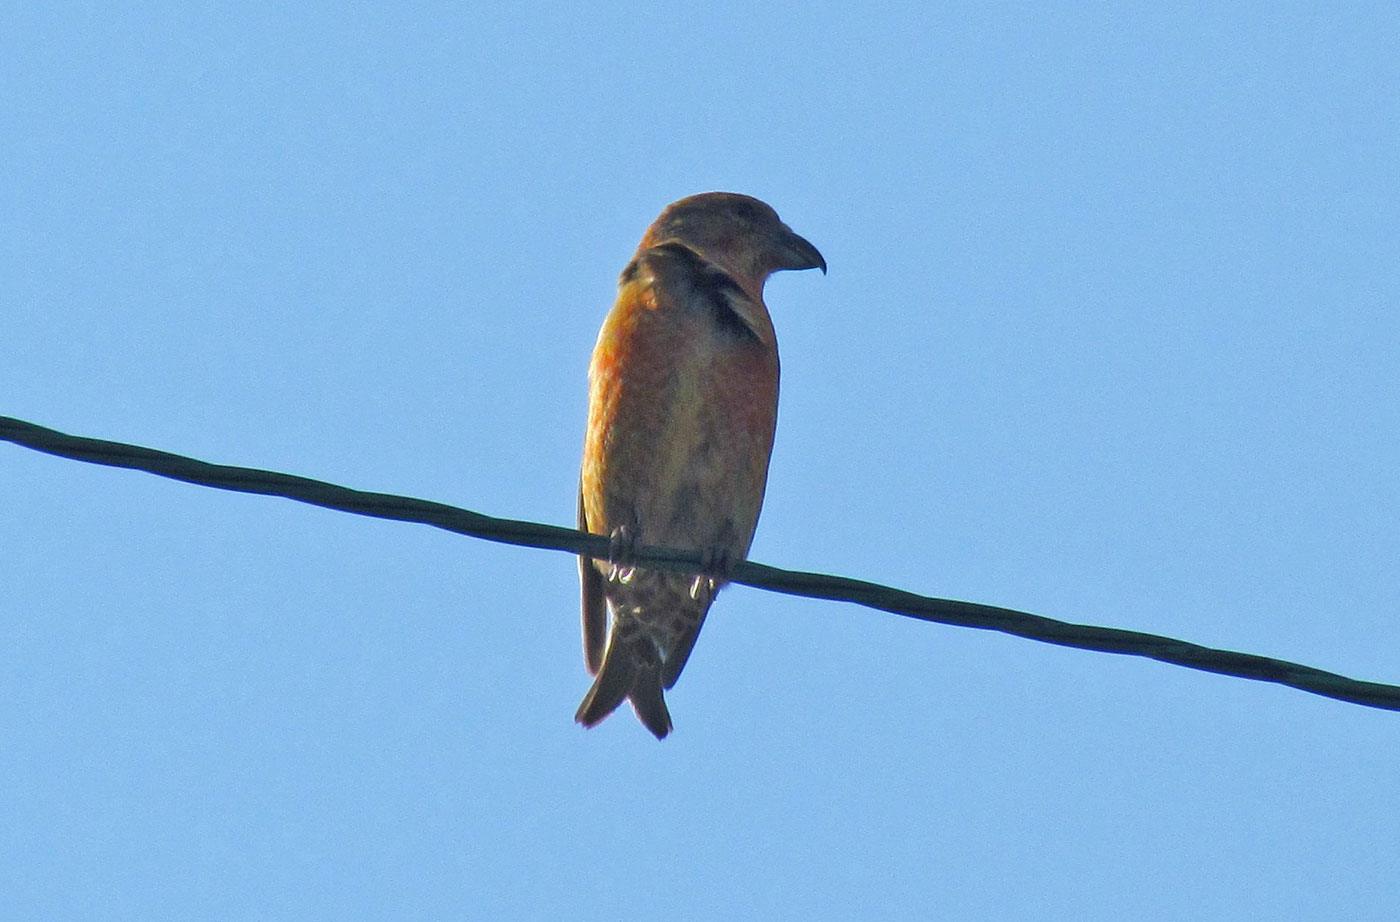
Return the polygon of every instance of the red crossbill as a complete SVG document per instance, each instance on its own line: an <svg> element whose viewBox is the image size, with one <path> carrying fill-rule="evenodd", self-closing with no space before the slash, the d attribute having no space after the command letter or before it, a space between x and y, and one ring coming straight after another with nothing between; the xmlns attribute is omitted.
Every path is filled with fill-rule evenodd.
<svg viewBox="0 0 1400 922"><path fill-rule="evenodd" d="M583 643L587 668L596 678L576 713L577 722L592 727L629 699L640 721L660 740L673 727L662 692L675 684L724 576L749 550L763 498L776 421L780 369L774 329L762 296L765 279L776 270L827 267L814 245L791 231L765 202L737 193L704 193L670 204L649 228L621 276L617 301L602 326L589 368L589 409L578 501L579 529L611 537L611 561L580 557ZM700 551L708 572L695 576L630 566L629 551L643 545Z"/></svg>

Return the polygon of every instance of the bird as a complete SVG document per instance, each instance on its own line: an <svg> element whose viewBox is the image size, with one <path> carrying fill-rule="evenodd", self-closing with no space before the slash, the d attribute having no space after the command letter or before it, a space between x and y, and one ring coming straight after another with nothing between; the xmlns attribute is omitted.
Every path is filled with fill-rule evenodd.
<svg viewBox="0 0 1400 922"><path fill-rule="evenodd" d="M589 363L588 413L578 499L578 529L609 538L609 559L579 556L584 660L594 681L576 712L576 722L592 728L629 700L638 719L659 741L673 726L663 693L679 679L716 593L750 548L763 500L777 417L779 361L775 330L763 298L764 281L776 270L828 269L818 248L788 227L765 201L738 193L710 192L685 197L667 206L651 224L620 276L617 300L604 321ZM643 545L699 552L704 572L692 575L632 565L631 556Z"/></svg>

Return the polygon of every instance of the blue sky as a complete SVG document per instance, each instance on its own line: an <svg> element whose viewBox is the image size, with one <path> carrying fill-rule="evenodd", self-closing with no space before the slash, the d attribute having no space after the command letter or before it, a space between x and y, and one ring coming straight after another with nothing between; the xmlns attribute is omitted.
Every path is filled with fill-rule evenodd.
<svg viewBox="0 0 1400 922"><path fill-rule="evenodd" d="M0 27L0 413L73 432L557 524L573 521L588 355L622 267L654 214L679 196L719 188L761 196L826 255L831 274L785 273L767 288L785 369L778 437L753 559L1291 659L1362 678L1400 682L1400 385L1400 8L1393 4L1105 4L519 5L493 12L456 4L207 4L22 4ZM736 587L725 591L670 702L677 731L659 745L626 712L585 733L571 719L585 688L571 558L71 462L0 444L0 905L12 919L420 919L1389 918L1400 899L1400 718L1284 689Z"/></svg>

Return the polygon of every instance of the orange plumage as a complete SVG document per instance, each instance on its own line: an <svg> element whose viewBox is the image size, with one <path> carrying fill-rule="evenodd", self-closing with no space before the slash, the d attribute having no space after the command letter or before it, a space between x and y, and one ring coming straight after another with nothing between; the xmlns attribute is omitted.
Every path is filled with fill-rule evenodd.
<svg viewBox="0 0 1400 922"><path fill-rule="evenodd" d="M618 300L602 326L590 366L589 414L580 482L579 528L613 538L613 561L580 557L585 664L596 677L575 718L587 727L597 724L627 699L651 733L662 739L672 729L662 690L675 684L727 568L747 555L762 504L776 420L779 366L774 330L761 294L767 276L782 269L827 268L818 250L783 224L770 206L746 195L708 192L674 202L653 222L620 279ZM692 576L629 566L628 551L643 544L697 550L714 563L711 574Z"/></svg>

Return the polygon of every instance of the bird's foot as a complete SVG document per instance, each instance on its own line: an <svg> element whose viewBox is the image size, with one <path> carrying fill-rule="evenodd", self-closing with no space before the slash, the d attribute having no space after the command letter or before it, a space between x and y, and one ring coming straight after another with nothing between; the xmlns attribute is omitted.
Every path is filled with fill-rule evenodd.
<svg viewBox="0 0 1400 922"><path fill-rule="evenodd" d="M692 582L689 593L692 599L699 601L703 596L711 600L721 585L729 580L736 562L729 548L721 545L712 545L701 552L701 573L696 575Z"/></svg>
<svg viewBox="0 0 1400 922"><path fill-rule="evenodd" d="M611 565L609 572L609 579L625 584L630 582L635 574L634 561L638 544L636 531L628 526L619 526L610 532L608 558Z"/></svg>
<svg viewBox="0 0 1400 922"><path fill-rule="evenodd" d="M736 563L728 546L714 545L701 552L701 572L721 582L727 581L731 576Z"/></svg>

